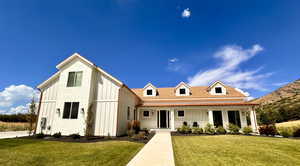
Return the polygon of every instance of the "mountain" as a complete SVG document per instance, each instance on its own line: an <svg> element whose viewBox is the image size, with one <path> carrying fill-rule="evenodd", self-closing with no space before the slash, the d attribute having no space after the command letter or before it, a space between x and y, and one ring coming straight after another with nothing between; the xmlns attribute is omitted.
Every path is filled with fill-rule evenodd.
<svg viewBox="0 0 300 166"><path fill-rule="evenodd" d="M261 123L278 122L282 122L292 120L296 120L300 119L300 79L297 80L286 85L262 97L253 100L251 101L259 104L261 104L260 105L256 107L258 118Z"/></svg>

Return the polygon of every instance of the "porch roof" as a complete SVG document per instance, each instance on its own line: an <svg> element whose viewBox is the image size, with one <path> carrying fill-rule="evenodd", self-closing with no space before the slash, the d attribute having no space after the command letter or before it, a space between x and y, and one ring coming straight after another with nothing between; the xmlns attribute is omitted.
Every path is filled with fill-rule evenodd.
<svg viewBox="0 0 300 166"><path fill-rule="evenodd" d="M259 104L247 102L240 102L232 103L234 102L222 103L190 103L186 102L188 103L143 103L137 106L142 107L170 107L187 106L254 106Z"/></svg>

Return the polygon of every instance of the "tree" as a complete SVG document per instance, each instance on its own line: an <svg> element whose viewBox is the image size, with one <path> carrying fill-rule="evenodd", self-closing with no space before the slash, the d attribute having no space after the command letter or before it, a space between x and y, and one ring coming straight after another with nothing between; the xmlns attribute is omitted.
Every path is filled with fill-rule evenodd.
<svg viewBox="0 0 300 166"><path fill-rule="evenodd" d="M35 112L36 110L36 106L34 97L33 97L29 106L29 112L27 117L29 124L29 130L28 128L29 132L29 134L30 136L33 132L35 124L36 118Z"/></svg>
<svg viewBox="0 0 300 166"><path fill-rule="evenodd" d="M87 138L93 136L94 132L93 132L94 116L92 108L93 108L93 104L91 103L88 108L87 113L86 124L85 135Z"/></svg>

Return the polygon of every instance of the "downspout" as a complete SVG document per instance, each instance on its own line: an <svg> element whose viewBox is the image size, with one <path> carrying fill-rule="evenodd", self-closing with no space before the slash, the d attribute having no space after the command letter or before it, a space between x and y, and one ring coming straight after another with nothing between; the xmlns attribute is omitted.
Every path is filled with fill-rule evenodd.
<svg viewBox="0 0 300 166"><path fill-rule="evenodd" d="M40 92L40 97L39 101L38 112L36 122L35 131L34 129L34 134L36 134L36 132L38 124L39 116L40 112L41 104L43 93L40 89L38 89Z"/></svg>

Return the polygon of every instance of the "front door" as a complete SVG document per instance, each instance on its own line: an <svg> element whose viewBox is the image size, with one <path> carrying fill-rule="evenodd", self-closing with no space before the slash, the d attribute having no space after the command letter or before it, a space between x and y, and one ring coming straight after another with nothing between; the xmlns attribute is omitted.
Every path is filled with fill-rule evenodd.
<svg viewBox="0 0 300 166"><path fill-rule="evenodd" d="M160 128L167 128L167 111L163 110L160 110Z"/></svg>

